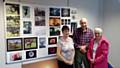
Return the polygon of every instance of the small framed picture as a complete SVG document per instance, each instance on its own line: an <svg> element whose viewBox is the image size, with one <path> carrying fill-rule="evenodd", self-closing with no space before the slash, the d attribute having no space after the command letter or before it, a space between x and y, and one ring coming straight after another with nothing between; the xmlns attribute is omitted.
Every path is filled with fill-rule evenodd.
<svg viewBox="0 0 120 68"><path fill-rule="evenodd" d="M56 54L57 50L57 47L49 47L48 49L48 53L49 55L52 54Z"/></svg>
<svg viewBox="0 0 120 68"><path fill-rule="evenodd" d="M48 39L48 43L49 45L56 44L57 44L57 37L51 37L49 38Z"/></svg>
<svg viewBox="0 0 120 68"><path fill-rule="evenodd" d="M70 8L62 8L61 11L61 16L64 17L70 17Z"/></svg>
<svg viewBox="0 0 120 68"><path fill-rule="evenodd" d="M23 48L22 42L22 38L11 38L7 39L7 51L16 51L24 49Z"/></svg>
<svg viewBox="0 0 120 68"><path fill-rule="evenodd" d="M50 27L50 36L59 36L60 34L60 27Z"/></svg>
<svg viewBox="0 0 120 68"><path fill-rule="evenodd" d="M24 38L24 48L25 50L30 49L36 49L37 47L37 37L30 37L28 38Z"/></svg>
<svg viewBox="0 0 120 68"><path fill-rule="evenodd" d="M22 10L23 18L30 18L30 7L28 6L22 6Z"/></svg>
<svg viewBox="0 0 120 68"><path fill-rule="evenodd" d="M17 61L22 60L22 52L14 52L16 53L11 53L10 56L10 61Z"/></svg>
<svg viewBox="0 0 120 68"><path fill-rule="evenodd" d="M60 8L51 8L49 9L50 11L50 16L60 16Z"/></svg>
<svg viewBox="0 0 120 68"><path fill-rule="evenodd" d="M39 48L45 48L46 46L46 38L44 37L40 37L39 40Z"/></svg>
<svg viewBox="0 0 120 68"><path fill-rule="evenodd" d="M37 57L37 51L35 50L31 50L33 51L26 51L26 59L35 58Z"/></svg>

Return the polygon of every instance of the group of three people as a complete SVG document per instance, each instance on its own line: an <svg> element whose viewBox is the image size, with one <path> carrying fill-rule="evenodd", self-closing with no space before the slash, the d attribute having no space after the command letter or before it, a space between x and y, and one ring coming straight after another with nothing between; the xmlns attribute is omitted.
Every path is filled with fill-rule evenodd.
<svg viewBox="0 0 120 68"><path fill-rule="evenodd" d="M103 33L102 29L97 27L97 28L94 29L94 32L89 28L87 26L88 23L86 18L82 18L80 21L80 26L82 26L76 29L75 30L73 34L73 36L71 39L69 36L69 27L67 26L63 26L62 29L63 36L61 36L58 42L57 46L57 50L58 64L59 68L83 68L83 65L81 64L84 64L84 68L108 68L108 54L109 44L107 40L103 37Z"/></svg>

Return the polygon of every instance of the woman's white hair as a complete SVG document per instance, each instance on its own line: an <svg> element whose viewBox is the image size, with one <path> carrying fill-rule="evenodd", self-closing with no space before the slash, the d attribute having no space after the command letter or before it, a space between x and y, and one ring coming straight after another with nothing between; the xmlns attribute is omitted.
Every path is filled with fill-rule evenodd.
<svg viewBox="0 0 120 68"><path fill-rule="evenodd" d="M101 28L97 27L95 29L94 27L94 32L98 32L101 36L103 32L103 30Z"/></svg>

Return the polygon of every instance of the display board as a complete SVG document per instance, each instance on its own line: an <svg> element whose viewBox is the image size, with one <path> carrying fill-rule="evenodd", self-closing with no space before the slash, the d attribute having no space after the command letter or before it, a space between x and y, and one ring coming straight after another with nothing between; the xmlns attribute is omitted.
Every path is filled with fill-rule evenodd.
<svg viewBox="0 0 120 68"><path fill-rule="evenodd" d="M6 63L10 63L23 62L27 60L32 60L33 62L33 59L37 59L45 57L49 58L50 57L56 56L57 47L56 43L57 44L59 36L61 36L62 35L61 30L62 26L65 25L69 26L70 30L70 32L71 36L74 30L77 26L77 10L76 8L52 6L45 6L32 4L14 3L5 3L4 7L5 13L5 26L6 44Z"/></svg>

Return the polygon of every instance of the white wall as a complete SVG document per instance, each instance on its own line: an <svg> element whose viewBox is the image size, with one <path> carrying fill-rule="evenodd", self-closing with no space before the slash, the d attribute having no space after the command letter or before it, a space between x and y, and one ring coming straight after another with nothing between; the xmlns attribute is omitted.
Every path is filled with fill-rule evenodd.
<svg viewBox="0 0 120 68"><path fill-rule="evenodd" d="M109 58L110 62L114 65L114 68L120 68L120 57L119 59L120 55L120 0L104 0L104 9L103 7L104 11L104 18L103 22L104 20L103 26L105 34L110 41L110 49Z"/></svg>
<svg viewBox="0 0 120 68"><path fill-rule="evenodd" d="M88 18L89 26L89 27L94 28L96 26L102 25L102 23L99 23L100 13L99 15L99 10L100 6L98 5L100 5L99 0L91 0L93 1L89 0L69 0L69 7L73 7L78 9L79 10L78 12L79 16L78 14L78 19L83 18L81 17L85 17ZM3 10L3 5L2 0L0 0L0 41L1 41L0 45L1 43L0 48L0 56L3 56L1 57L0 58L0 66L2 66L2 68L14 68L18 67L16 68L21 68L21 64L23 63L12 64L8 64L10 65L5 64L5 48L6 44L5 46L4 31L4 21L3 23L4 19ZM67 8L67 0L18 0L25 3L34 4L44 5L57 6L66 6ZM15 0L6 0L9 1L17 1Z"/></svg>

